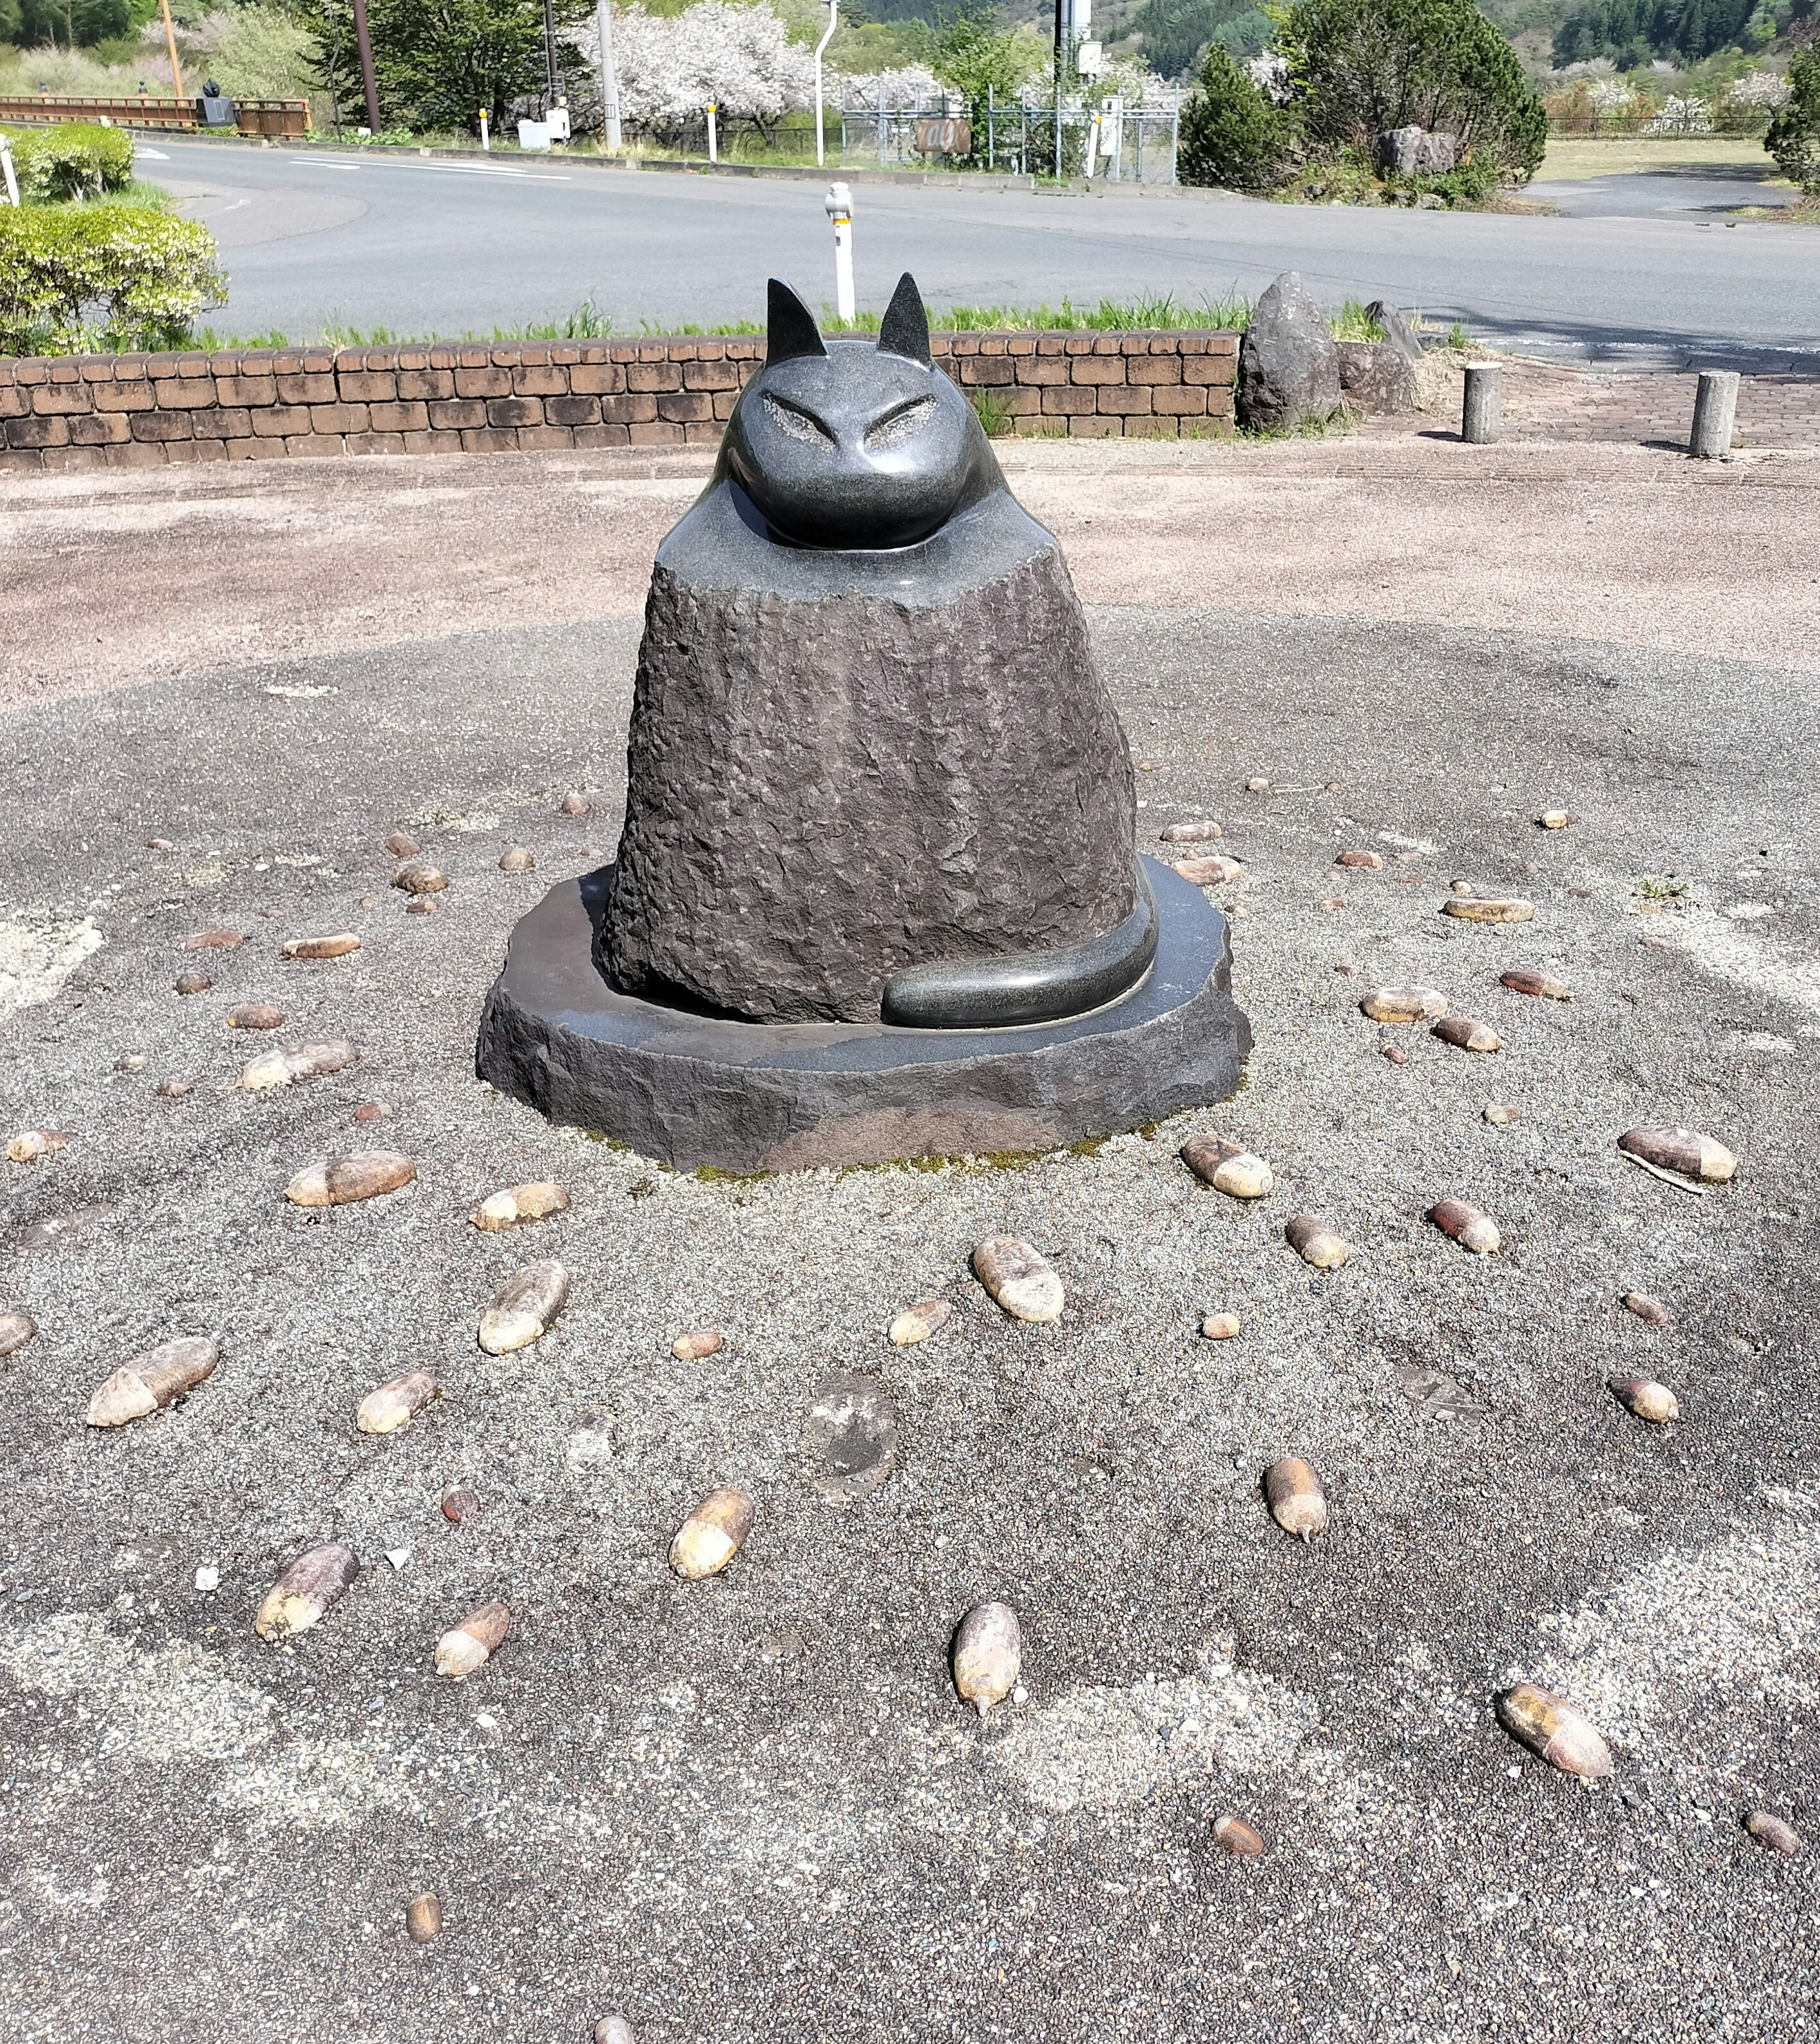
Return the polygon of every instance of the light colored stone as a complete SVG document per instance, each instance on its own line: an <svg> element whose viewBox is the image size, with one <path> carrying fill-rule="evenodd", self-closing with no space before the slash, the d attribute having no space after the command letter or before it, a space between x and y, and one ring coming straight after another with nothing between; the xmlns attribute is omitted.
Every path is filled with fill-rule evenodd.
<svg viewBox="0 0 1820 2044"><path fill-rule="evenodd" d="M1001 1308L1010 1316L1029 1323L1049 1323L1060 1320L1066 1297L1061 1278L1046 1259L1029 1243L1012 1235L990 1236L975 1248L971 1262L976 1277Z"/></svg>
<svg viewBox="0 0 1820 2044"><path fill-rule="evenodd" d="M623 2015L615 2011L603 2017L596 2023L594 2034L594 2044L636 2044L636 2038L631 2024Z"/></svg>
<svg viewBox="0 0 1820 2044"><path fill-rule="evenodd" d="M514 846L507 848L502 854L498 862L499 870L510 874L525 873L534 870L536 862L533 854L525 847Z"/></svg>
<svg viewBox="0 0 1820 2044"><path fill-rule="evenodd" d="M121 1073L134 1074L144 1070L149 1061L148 1055L142 1053L128 1053L116 1059L114 1069Z"/></svg>
<svg viewBox="0 0 1820 2044"><path fill-rule="evenodd" d="M1502 1049L1502 1040L1497 1032L1487 1024L1465 1016L1453 1015L1444 1017L1433 1024L1432 1032L1437 1039L1456 1047L1478 1053L1493 1053Z"/></svg>
<svg viewBox="0 0 1820 2044"><path fill-rule="evenodd" d="M1274 1188L1273 1175L1268 1162L1234 1140L1216 1134L1196 1135L1183 1145L1179 1154L1188 1167L1209 1185L1233 1197L1251 1201L1268 1196Z"/></svg>
<svg viewBox="0 0 1820 2044"><path fill-rule="evenodd" d="M1439 1201L1429 1209L1428 1217L1437 1228L1472 1254L1481 1255L1496 1253L1501 1247L1500 1232L1493 1220L1481 1210L1461 1200L1449 1197Z"/></svg>
<svg viewBox="0 0 1820 2044"><path fill-rule="evenodd" d="M1469 896L1454 896L1442 905L1442 912L1456 919L1488 924L1513 924L1532 920L1535 912L1533 901L1519 898L1483 898Z"/></svg>
<svg viewBox="0 0 1820 2044"><path fill-rule="evenodd" d="M391 885L394 888L414 896L426 896L442 891L448 885L446 875L431 862L423 859L409 859L395 871Z"/></svg>
<svg viewBox="0 0 1820 2044"><path fill-rule="evenodd" d="M1242 1324L1239 1316L1233 1312L1223 1310L1210 1312L1202 1320L1199 1331L1203 1338L1215 1340L1224 1340L1236 1338L1242 1332Z"/></svg>
<svg viewBox="0 0 1820 2044"><path fill-rule="evenodd" d="M1644 1124L1626 1131L1618 1140L1620 1151L1656 1169L1687 1178L1714 1183L1729 1181L1736 1174L1737 1160L1732 1152L1711 1136L1688 1127Z"/></svg>
<svg viewBox="0 0 1820 2044"><path fill-rule="evenodd" d="M1680 1416L1678 1400L1671 1389L1653 1380L1641 1377L1620 1375L1608 1379L1610 1389L1626 1408L1637 1417L1652 1424L1665 1425L1677 1421Z"/></svg>
<svg viewBox="0 0 1820 2044"><path fill-rule="evenodd" d="M17 1309L0 1310L0 1358L10 1357L23 1349L38 1331L37 1324L29 1314Z"/></svg>
<svg viewBox="0 0 1820 2044"><path fill-rule="evenodd" d="M320 1207L358 1202L398 1189L417 1178L416 1165L402 1154L383 1149L338 1155L299 1172L286 1188L286 1198L303 1207Z"/></svg>
<svg viewBox="0 0 1820 2044"><path fill-rule="evenodd" d="M1674 1316L1666 1306L1650 1295L1638 1290L1630 1290L1622 1295L1622 1303L1631 1313L1652 1327L1665 1331L1675 1325Z"/></svg>
<svg viewBox="0 0 1820 2044"><path fill-rule="evenodd" d="M1326 1490L1313 1466L1299 1458L1283 1457L1272 1464L1265 1474L1265 1495L1272 1516L1283 1531L1306 1543L1325 1531L1329 1520Z"/></svg>
<svg viewBox="0 0 1820 2044"><path fill-rule="evenodd" d="M268 1032L282 1025L286 1018L283 1011L269 1004L256 1002L240 1005L230 1010L226 1018L229 1027Z"/></svg>
<svg viewBox="0 0 1820 2044"><path fill-rule="evenodd" d="M153 1089L155 1097L171 1099L186 1097L194 1092L194 1083L187 1078L169 1078L160 1082Z"/></svg>
<svg viewBox="0 0 1820 2044"><path fill-rule="evenodd" d="M1169 844L1191 843L1216 840L1223 835L1221 824L1210 820L1199 819L1179 821L1166 827L1160 832L1160 841Z"/></svg>
<svg viewBox="0 0 1820 2044"><path fill-rule="evenodd" d="M1384 863L1383 857L1373 851L1360 849L1349 849L1340 851L1335 863L1341 866L1360 870L1381 870Z"/></svg>
<svg viewBox="0 0 1820 2044"><path fill-rule="evenodd" d="M677 1359L686 1362L703 1361L721 1351L725 1345L724 1335L718 1330L703 1328L688 1331L678 1336L671 1345L671 1353Z"/></svg>
<svg viewBox="0 0 1820 2044"><path fill-rule="evenodd" d="M570 1278L565 1266L556 1259L543 1259L512 1273L481 1317L477 1337L480 1348L494 1355L514 1352L541 1339L556 1320L569 1297Z"/></svg>
<svg viewBox="0 0 1820 2044"><path fill-rule="evenodd" d="M1488 1104L1483 1109L1483 1120L1494 1126L1506 1127L1514 1125L1521 1120L1521 1111L1514 1105L1502 1104Z"/></svg>
<svg viewBox="0 0 1820 2044"><path fill-rule="evenodd" d="M199 970L190 970L179 974L175 982L175 990L179 995L187 997L197 995L210 990L214 983L210 975Z"/></svg>
<svg viewBox="0 0 1820 2044"><path fill-rule="evenodd" d="M70 1132L50 1129L35 1129L20 1132L9 1140L6 1153L9 1161L19 1165L34 1164L56 1155L74 1139Z"/></svg>
<svg viewBox="0 0 1820 2044"><path fill-rule="evenodd" d="M1255 1858L1261 1855L1266 1849L1264 1837L1246 1820L1229 1813L1217 1819L1212 1829L1215 1842L1228 1852L1241 1858Z"/></svg>
<svg viewBox="0 0 1820 2044"><path fill-rule="evenodd" d="M1018 1681L1022 1663L1021 1627L1016 1611L1006 1602L993 1600L975 1606L966 1614L957 1629L952 1647L952 1673L956 1691L963 1700L972 1704L983 1719L1010 1693Z"/></svg>
<svg viewBox="0 0 1820 2044"><path fill-rule="evenodd" d="M1382 1043L1379 1046L1379 1055L1396 1066L1406 1066L1409 1062L1408 1052L1401 1045L1395 1043Z"/></svg>
<svg viewBox="0 0 1820 2044"><path fill-rule="evenodd" d="M287 939L281 947L280 957L292 961L328 959L346 955L360 948L360 939L353 932L342 932Z"/></svg>
<svg viewBox="0 0 1820 2044"><path fill-rule="evenodd" d="M1291 1218L1285 1225L1285 1239L1304 1260L1317 1269L1330 1271L1343 1266L1354 1252L1352 1245L1317 1216L1302 1213Z"/></svg>
<svg viewBox="0 0 1820 2044"><path fill-rule="evenodd" d="M1564 981L1537 968L1515 968L1502 975L1501 984L1505 987L1523 994L1564 1001L1572 999L1572 990Z"/></svg>
<svg viewBox="0 0 1820 2044"><path fill-rule="evenodd" d="M893 1345L903 1347L922 1343L937 1331L951 1319L954 1308L948 1301L937 1298L918 1302L900 1311L892 1320L887 1333Z"/></svg>
<svg viewBox="0 0 1820 2044"><path fill-rule="evenodd" d="M1753 1809L1743 1819L1743 1827L1748 1835L1766 1847L1787 1856L1795 1856L1803 1850L1803 1838L1792 1826L1770 1812Z"/></svg>
<svg viewBox="0 0 1820 2044"><path fill-rule="evenodd" d="M1449 1005L1448 997L1438 989L1412 984L1384 986L1372 989L1360 1003L1362 1012L1369 1018L1382 1023L1403 1024L1434 1020L1446 1015Z"/></svg>
<svg viewBox="0 0 1820 2044"><path fill-rule="evenodd" d="M94 1393L87 1412L87 1424L98 1428L122 1425L168 1405L211 1375L219 1359L219 1345L206 1337L181 1337L166 1343L121 1366Z"/></svg>
<svg viewBox="0 0 1820 2044"><path fill-rule="evenodd" d="M190 934L183 939L182 949L190 951L212 949L233 949L240 945L244 940L243 933L237 930L215 928Z"/></svg>
<svg viewBox="0 0 1820 2044"><path fill-rule="evenodd" d="M417 840L409 832L401 829L393 832L385 841L384 848L395 857L403 860L416 857L421 848Z"/></svg>
<svg viewBox="0 0 1820 2044"><path fill-rule="evenodd" d="M425 1371L413 1371L382 1385L366 1396L356 1412L356 1425L360 1431L372 1435L383 1435L402 1429L433 1400L441 1395L441 1387L433 1376Z"/></svg>
<svg viewBox="0 0 1820 2044"><path fill-rule="evenodd" d="M481 1606L442 1635L435 1649L435 1670L439 1676L452 1680L461 1680L483 1666L506 1638L510 1625L510 1611L503 1602L494 1600Z"/></svg>
<svg viewBox="0 0 1820 2044"><path fill-rule="evenodd" d="M725 1568L743 1546L754 1521L756 1509L752 1496L742 1489L727 1487L714 1490L687 1519L671 1543L668 1559L671 1569L684 1580L696 1581L710 1577Z"/></svg>
<svg viewBox="0 0 1820 2044"><path fill-rule="evenodd" d="M1173 869L1190 884L1202 888L1232 883L1245 878L1246 869L1241 861L1226 855L1215 854L1176 862Z"/></svg>
<svg viewBox="0 0 1820 2044"><path fill-rule="evenodd" d="M1509 1733L1553 1767L1584 1780L1603 1778L1612 1773L1612 1761L1605 1742L1589 1720L1556 1692L1524 1682L1503 1692L1495 1700L1496 1715Z"/></svg>
<svg viewBox="0 0 1820 2044"><path fill-rule="evenodd" d="M488 1197L470 1216L471 1224L483 1231L499 1231L544 1219L568 1210L570 1203L564 1187L556 1181L534 1181L510 1187Z"/></svg>
<svg viewBox="0 0 1820 2044"><path fill-rule="evenodd" d="M1554 831L1568 827L1579 820L1573 813L1558 809L1545 811L1537 819L1538 824L1545 830Z"/></svg>
<svg viewBox="0 0 1820 2044"><path fill-rule="evenodd" d="M442 1929L442 1909L439 1897L433 1892L425 1892L413 1898L406 1907L406 1920L407 1932L413 1942L424 1943L435 1940Z"/></svg>
<svg viewBox="0 0 1820 2044"><path fill-rule="evenodd" d="M564 794L559 806L560 813L565 816L577 818L585 816L591 813L591 805L587 797L578 791L570 790Z"/></svg>
<svg viewBox="0 0 1820 2044"><path fill-rule="evenodd" d="M255 1092L271 1090L341 1071L360 1060L361 1053L357 1046L344 1039L302 1045L290 1050L272 1050L259 1055L244 1066L237 1082L243 1089Z"/></svg>
<svg viewBox="0 0 1820 2044"><path fill-rule="evenodd" d="M256 1634L269 1643L279 1644L317 1624L359 1573L359 1560L351 1548L340 1543L327 1543L305 1551L289 1565L262 1603L253 1622Z"/></svg>

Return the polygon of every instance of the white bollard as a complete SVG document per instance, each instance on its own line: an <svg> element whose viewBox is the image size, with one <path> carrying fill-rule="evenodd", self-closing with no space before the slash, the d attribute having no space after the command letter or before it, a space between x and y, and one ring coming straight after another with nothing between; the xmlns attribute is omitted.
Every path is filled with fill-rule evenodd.
<svg viewBox="0 0 1820 2044"><path fill-rule="evenodd" d="M852 251L852 200L850 189L844 182L831 184L823 203L834 228L836 249L837 309L841 320L849 323L856 316Z"/></svg>
<svg viewBox="0 0 1820 2044"><path fill-rule="evenodd" d="M1083 175L1086 180L1091 182L1094 176L1100 145L1102 115L1096 110L1091 116L1088 126L1086 143Z"/></svg>
<svg viewBox="0 0 1820 2044"><path fill-rule="evenodd" d="M479 113L480 144L483 152L490 152L489 112L485 109L480 109Z"/></svg>
<svg viewBox="0 0 1820 2044"><path fill-rule="evenodd" d="M1730 455L1740 385L1738 372L1706 371L1699 374L1695 409L1688 451L1694 459L1723 459Z"/></svg>
<svg viewBox="0 0 1820 2044"><path fill-rule="evenodd" d="M710 163L718 163L718 136L716 103L711 101L707 104L706 113L708 155Z"/></svg>
<svg viewBox="0 0 1820 2044"><path fill-rule="evenodd" d="M5 188L9 205L16 209L21 206L21 202L13 160L8 139L0 134L0 171L3 171Z"/></svg>

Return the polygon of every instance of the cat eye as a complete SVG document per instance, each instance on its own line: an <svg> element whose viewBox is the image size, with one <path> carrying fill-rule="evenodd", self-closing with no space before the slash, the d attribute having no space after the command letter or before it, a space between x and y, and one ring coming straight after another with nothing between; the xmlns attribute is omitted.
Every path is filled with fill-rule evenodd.
<svg viewBox="0 0 1820 2044"><path fill-rule="evenodd" d="M810 444L828 447L837 446L837 439L810 414L766 393L764 402L769 417L789 436Z"/></svg>
<svg viewBox="0 0 1820 2044"><path fill-rule="evenodd" d="M875 451L896 444L917 433L935 409L935 400L927 397L915 398L868 430L864 442L867 451Z"/></svg>

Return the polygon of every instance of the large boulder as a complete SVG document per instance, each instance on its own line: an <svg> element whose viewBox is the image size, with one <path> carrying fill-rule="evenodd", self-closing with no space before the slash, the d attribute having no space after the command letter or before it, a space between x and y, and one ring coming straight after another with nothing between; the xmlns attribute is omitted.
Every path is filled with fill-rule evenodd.
<svg viewBox="0 0 1820 2044"><path fill-rule="evenodd" d="M1456 168L1459 152L1459 137L1449 133L1425 130L1415 124L1379 133L1376 138L1379 162L1385 174L1404 176L1445 174Z"/></svg>
<svg viewBox="0 0 1820 2044"><path fill-rule="evenodd" d="M1414 409L1418 394L1414 371L1410 362L1391 344L1347 341L1337 344L1341 385L1348 405L1354 410L1376 414L1401 413Z"/></svg>
<svg viewBox="0 0 1820 2044"><path fill-rule="evenodd" d="M1306 422L1327 421L1341 405L1337 348L1319 309L1303 289L1297 272L1281 275L1259 301L1240 346L1236 406L1241 424L1254 430L1294 432Z"/></svg>

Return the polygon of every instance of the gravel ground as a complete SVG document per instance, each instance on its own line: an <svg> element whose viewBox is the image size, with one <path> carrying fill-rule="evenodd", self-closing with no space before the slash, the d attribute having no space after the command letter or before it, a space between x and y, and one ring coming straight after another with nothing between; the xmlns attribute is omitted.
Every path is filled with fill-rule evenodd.
<svg viewBox="0 0 1820 2044"><path fill-rule="evenodd" d="M1813 1862L1769 1853L1739 1828L1757 1804L1811 1826L1819 1563L1807 1082L1820 1023L1807 672L1512 632L1161 608L1095 609L1095 630L1140 764L1144 827L1210 813L1249 877L1222 893L1257 1047L1236 1100L1079 1155L742 1181L681 1176L535 1119L471 1077L474 1024L512 917L614 841L634 624L527 625L64 696L4 713L9 885L0 918L0 1094L6 1125L74 1131L60 1157L0 1171L0 1293L42 1326L4 1371L0 1442L13 1473L0 1581L3 2034L15 2039L579 2039L616 2006L648 2040L929 2038L1791 2038L1815 2022ZM827 1503L806 1407L833 1372L875 1377L896 1408L897 1469L859 1504ZM1564 1687L1607 1734L1616 1775L1591 1791L1533 1761L1495 1727L1491 1696L1518 1676ZM181 1405L114 1433L84 1428L89 1392L129 1354L191 1331L220 1336L221 1368ZM944 1658L957 1618L993 1595L1023 1614L1024 1692L982 1727L954 1698ZM286 1560L325 1537L352 1545L363 1573L315 1631L274 1650L250 1619ZM476 1315L508 1269L553 1253L574 1271L573 1303L543 1342L498 1360L475 1348ZM1058 1326L1006 1321L966 1274L973 1243L1009 1227L1049 1251L1069 1287ZM279 1194L312 1157L379 1141L418 1160L417 1183L368 1205L309 1214ZM725 1577L679 1584L664 1555L688 1504L725 1481L755 1493L757 1525ZM1695 1194L1628 1165L1615 1136L1656 1119L1695 1123L1741 1155L1736 1183ZM1368 985L1414 978L1503 1033L1484 1056L1360 1016ZM1248 1208L1199 1185L1175 1153L1197 1128L1235 1131L1275 1165L1277 1192ZM1314 1461L1333 1490L1331 1528L1304 1547L1271 1523L1260 1473L1286 1450ZM231 1085L254 1051L345 1034L364 1049L351 1070L257 1098ZM431 1674L437 1634L489 1596L513 1605L513 1635L466 1683ZM479 1235L466 1214L498 1185L556 1176L571 1211L514 1235ZM421 1366L446 1396L398 1436L358 1435L354 1406L381 1379ZM451 876L435 914L406 916L380 841L402 823ZM1532 924L1458 927L1437 912L1454 878L1535 899ZM1504 1253L1471 1258L1422 1219L1449 1193L1497 1216ZM1283 1246L1287 1217L1322 1214L1361 1252L1322 1277ZM1617 1367L1671 1382L1683 1421L1650 1430L1602 1388ZM958 1311L925 1347L894 1351L882 1330L898 1306L933 1293ZM337 962L280 963L283 939L348 928L363 946ZM1502 988L1513 964L1546 964L1576 990L1563 1005ZM1229 1811L1266 1835L1261 1859L1229 1858L1210 1829ZM283 1028L249 1042L223 1018L248 998L283 1006ZM444 1899L442 1936L410 1944L404 1904L425 1888ZM672 1338L706 1324L729 1339L706 1362L675 1361ZM1679 1316L1658 1334L1618 1304L1635 1285ZM246 933L237 950L186 953L183 936L214 925ZM484 1502L460 1529L437 1507L457 1481ZM1331 874L1341 846L1377 849L1383 870ZM1210 1308L1241 1314L1237 1339L1197 1336ZM497 870L508 843L536 851L536 874Z"/></svg>

